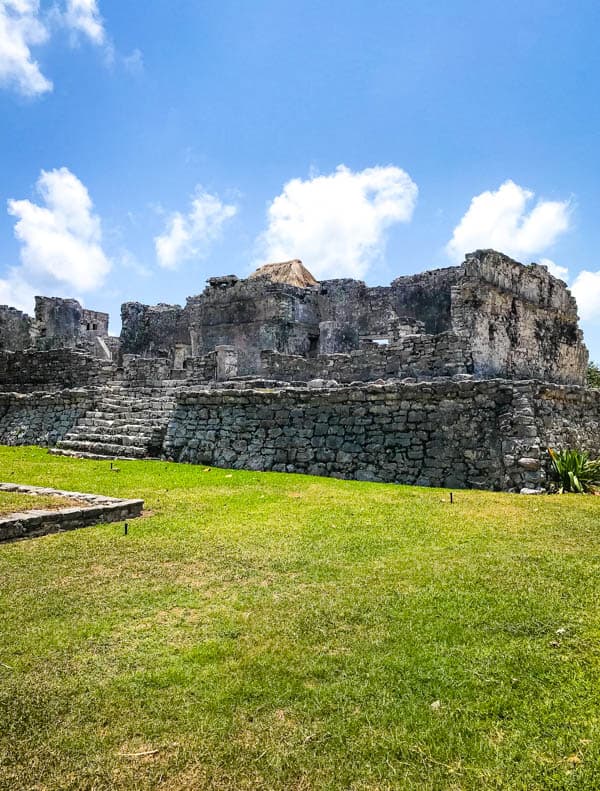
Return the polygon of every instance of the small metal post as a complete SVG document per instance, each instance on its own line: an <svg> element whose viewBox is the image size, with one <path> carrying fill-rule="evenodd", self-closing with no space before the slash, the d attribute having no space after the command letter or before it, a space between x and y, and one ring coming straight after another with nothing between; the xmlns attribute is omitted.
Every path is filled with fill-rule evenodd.
<svg viewBox="0 0 600 791"><path fill-rule="evenodd" d="M452 505L454 501L453 498L453 492L451 492L450 495L450 502Z"/></svg>
<svg viewBox="0 0 600 791"><path fill-rule="evenodd" d="M129 523L125 522L124 527L124 535L128 535L128 524Z"/></svg>

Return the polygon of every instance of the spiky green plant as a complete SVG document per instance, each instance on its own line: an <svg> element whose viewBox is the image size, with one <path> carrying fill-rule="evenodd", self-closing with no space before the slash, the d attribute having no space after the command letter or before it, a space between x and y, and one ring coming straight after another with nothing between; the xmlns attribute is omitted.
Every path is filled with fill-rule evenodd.
<svg viewBox="0 0 600 791"><path fill-rule="evenodd" d="M561 494L566 492L579 493L595 493L600 487L600 459L592 460L587 452L571 449L556 451L552 449L548 449L551 460L551 472L557 486L557 491Z"/></svg>
<svg viewBox="0 0 600 791"><path fill-rule="evenodd" d="M600 388L600 366L594 362L590 362L588 367L587 374L587 383L589 387L594 388Z"/></svg>

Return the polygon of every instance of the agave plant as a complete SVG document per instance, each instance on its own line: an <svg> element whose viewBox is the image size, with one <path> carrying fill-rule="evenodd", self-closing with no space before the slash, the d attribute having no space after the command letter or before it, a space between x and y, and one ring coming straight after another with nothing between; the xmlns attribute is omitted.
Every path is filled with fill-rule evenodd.
<svg viewBox="0 0 600 791"><path fill-rule="evenodd" d="M557 485L557 489L560 494L565 492L580 493L596 493L600 486L600 459L591 460L587 452L570 449L558 451L548 449L551 460L551 473Z"/></svg>

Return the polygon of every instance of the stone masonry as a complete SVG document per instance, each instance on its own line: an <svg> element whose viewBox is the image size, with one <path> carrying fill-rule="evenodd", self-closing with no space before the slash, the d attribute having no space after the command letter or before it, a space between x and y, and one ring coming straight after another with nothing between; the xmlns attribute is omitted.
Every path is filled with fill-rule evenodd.
<svg viewBox="0 0 600 791"><path fill-rule="evenodd" d="M493 250L469 253L462 265L398 278L388 286L371 287L350 279L317 281L298 260L261 267L246 280L230 275L211 279L202 294L189 298L185 306L123 304L121 338L108 336L108 315L82 308L75 300L37 297L34 318L0 305L0 443L55 445L54 452L103 458L150 457L262 470L292 471L368 480L501 489L536 488L545 484L546 447L582 447L599 455L600 393L584 387L588 356L578 324L576 303L565 284L538 264L524 266Z"/></svg>

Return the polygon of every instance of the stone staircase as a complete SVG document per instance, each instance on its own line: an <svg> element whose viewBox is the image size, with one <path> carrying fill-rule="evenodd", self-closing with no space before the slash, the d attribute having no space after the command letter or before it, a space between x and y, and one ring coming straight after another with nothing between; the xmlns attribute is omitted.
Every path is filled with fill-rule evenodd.
<svg viewBox="0 0 600 791"><path fill-rule="evenodd" d="M105 388L102 396L93 409L88 411L50 452L56 455L103 459L129 459L156 458L160 456L163 440L175 401L173 388L141 388L133 390L120 384L111 384Z"/></svg>

